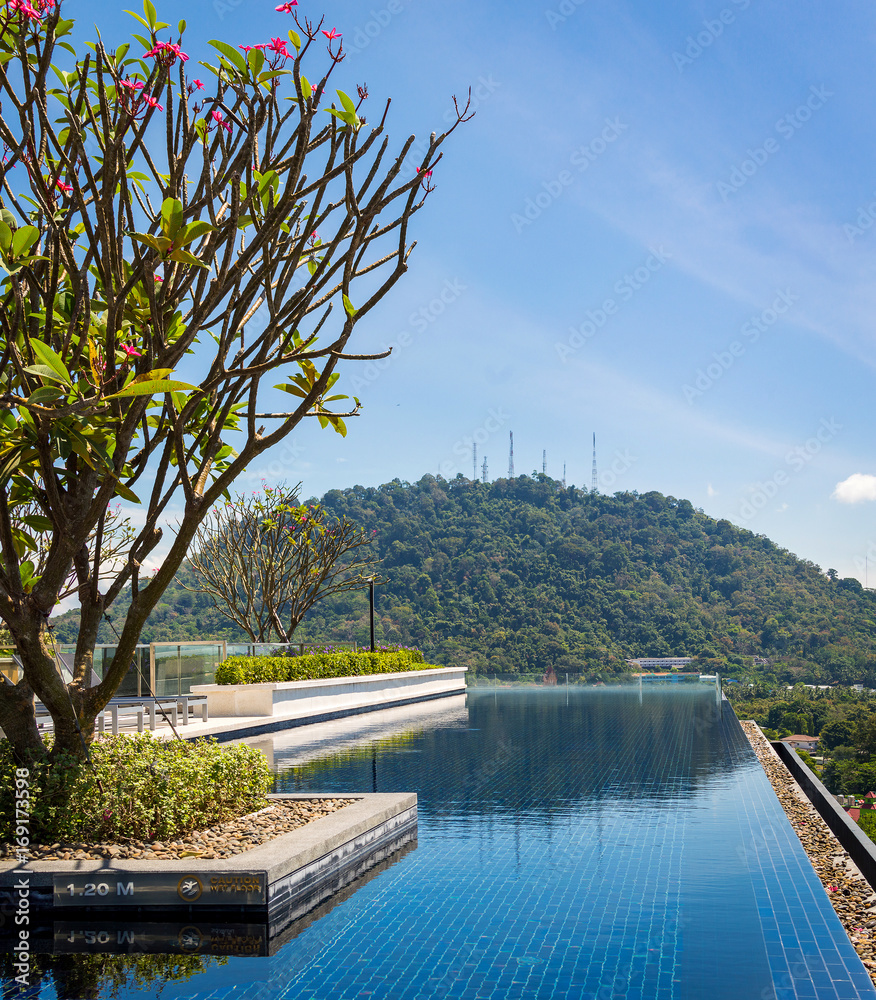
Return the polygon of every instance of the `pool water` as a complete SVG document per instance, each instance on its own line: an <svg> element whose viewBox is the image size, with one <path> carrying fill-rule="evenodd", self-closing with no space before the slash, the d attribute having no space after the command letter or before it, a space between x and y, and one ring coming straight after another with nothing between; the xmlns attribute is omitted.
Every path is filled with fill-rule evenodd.
<svg viewBox="0 0 876 1000"><path fill-rule="evenodd" d="M729 706L706 684L636 688L474 689L444 709L438 703L407 726L361 733L339 741L334 748L278 733L270 748L280 791L417 791L419 798L419 845L267 958L235 958L161 990L161 998L289 1000L538 998L607 1000L857 998L876 994ZM120 988L119 997L156 996L129 983Z"/></svg>

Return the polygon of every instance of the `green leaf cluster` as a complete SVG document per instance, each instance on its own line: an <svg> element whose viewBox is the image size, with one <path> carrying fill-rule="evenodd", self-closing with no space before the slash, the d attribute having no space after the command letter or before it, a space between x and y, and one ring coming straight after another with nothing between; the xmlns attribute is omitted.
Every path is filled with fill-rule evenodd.
<svg viewBox="0 0 876 1000"><path fill-rule="evenodd" d="M154 249L162 261L169 260L188 265L209 269L209 265L184 248L213 231L215 227L205 220L197 220L187 223L183 221L183 204L178 199L169 197L163 201L160 216L160 235L155 235L133 232L129 234L131 238Z"/></svg>

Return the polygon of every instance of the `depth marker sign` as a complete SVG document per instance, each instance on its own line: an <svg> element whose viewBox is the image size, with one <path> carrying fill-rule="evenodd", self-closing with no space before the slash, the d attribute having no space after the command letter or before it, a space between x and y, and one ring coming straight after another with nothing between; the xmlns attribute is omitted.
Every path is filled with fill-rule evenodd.
<svg viewBox="0 0 876 1000"><path fill-rule="evenodd" d="M58 874L53 877L54 903L56 907L93 907L198 905L211 907L227 905L242 906L266 906L266 881L264 873L253 872L189 873L180 875L172 872L156 873L135 873L116 870L107 870L83 874Z"/></svg>

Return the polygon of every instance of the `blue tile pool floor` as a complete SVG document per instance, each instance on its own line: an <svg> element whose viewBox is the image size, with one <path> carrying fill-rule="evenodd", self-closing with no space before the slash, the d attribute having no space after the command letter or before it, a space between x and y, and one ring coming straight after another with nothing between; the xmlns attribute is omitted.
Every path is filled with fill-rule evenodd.
<svg viewBox="0 0 876 1000"><path fill-rule="evenodd" d="M359 739L344 737L335 753L300 732L272 736L269 750L278 772L278 791L417 791L419 798L419 845L268 958L235 958L161 990L161 997L195 1000L354 1000L551 998L555 1000L764 1000L876 998L874 990L731 710L707 685L655 687L648 689L475 689L449 709L430 708L390 733L360 722ZM129 982L117 995L128 998L156 995Z"/></svg>

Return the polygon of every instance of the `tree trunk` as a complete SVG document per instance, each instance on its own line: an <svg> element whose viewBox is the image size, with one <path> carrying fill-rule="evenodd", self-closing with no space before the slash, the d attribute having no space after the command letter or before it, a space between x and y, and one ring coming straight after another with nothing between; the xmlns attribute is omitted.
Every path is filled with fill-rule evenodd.
<svg viewBox="0 0 876 1000"><path fill-rule="evenodd" d="M84 759L85 752L77 725L77 715L81 715L84 707L78 684L67 686L56 662L54 644L48 632L45 617L37 608L26 605L10 627L27 678L16 685L9 683L0 688L0 723L17 759L24 761L46 760L47 752L40 736L35 717L34 694L46 706L53 719L55 736L52 757L65 752ZM85 716L78 721L88 742L93 737L94 719L94 714L89 721Z"/></svg>
<svg viewBox="0 0 876 1000"><path fill-rule="evenodd" d="M293 635L303 619L304 613L296 615L293 612L290 616L290 622L288 630L286 633L287 637L285 641L290 643Z"/></svg>
<svg viewBox="0 0 876 1000"><path fill-rule="evenodd" d="M34 693L25 679L14 685L7 681L0 689L0 726L12 746L14 757L19 765L29 767L46 759L47 754L38 729L34 709Z"/></svg>
<svg viewBox="0 0 876 1000"><path fill-rule="evenodd" d="M276 608L271 605L271 622L278 635L280 643L288 644L290 640L290 637L294 628L287 633L285 629L284 629Z"/></svg>

